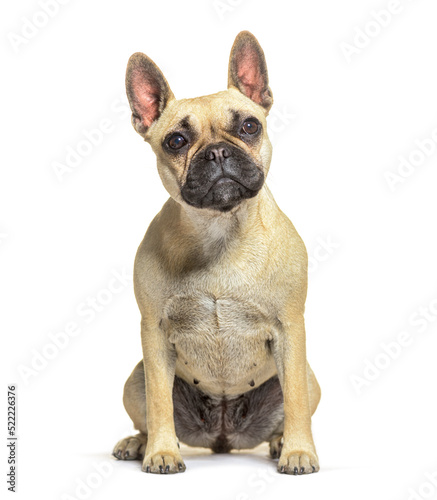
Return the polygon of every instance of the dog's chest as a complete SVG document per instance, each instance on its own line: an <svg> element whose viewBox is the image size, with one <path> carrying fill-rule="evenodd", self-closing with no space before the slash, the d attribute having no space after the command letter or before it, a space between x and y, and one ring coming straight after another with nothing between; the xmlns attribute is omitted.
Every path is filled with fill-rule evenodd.
<svg viewBox="0 0 437 500"><path fill-rule="evenodd" d="M240 394L260 385L277 372L271 351L272 332L275 327L275 319L260 305L249 300L229 296L215 297L211 295L192 294L188 296L181 295L173 297L166 304L161 325L167 335L170 342L174 344L177 354L176 373L189 382L198 385L202 391L218 394Z"/></svg>

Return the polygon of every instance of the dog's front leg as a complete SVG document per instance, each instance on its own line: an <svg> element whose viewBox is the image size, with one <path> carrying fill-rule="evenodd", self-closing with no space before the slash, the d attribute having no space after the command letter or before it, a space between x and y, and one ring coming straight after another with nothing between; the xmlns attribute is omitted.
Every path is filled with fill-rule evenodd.
<svg viewBox="0 0 437 500"><path fill-rule="evenodd" d="M175 374L175 368L176 354L173 345L167 339L159 326L159 322L149 317L141 322L141 332L145 377L147 431L148 437L147 446L142 468L145 472L158 473L171 473L182 472L186 469L179 451L175 431L172 392Z"/></svg>
<svg viewBox="0 0 437 500"><path fill-rule="evenodd" d="M308 390L305 330L303 312L291 309L281 318L282 326L282 334L274 344L274 352L284 399L284 424L283 445L278 464L278 471L282 473L300 475L319 471L318 458L313 440L311 428L311 414Z"/></svg>

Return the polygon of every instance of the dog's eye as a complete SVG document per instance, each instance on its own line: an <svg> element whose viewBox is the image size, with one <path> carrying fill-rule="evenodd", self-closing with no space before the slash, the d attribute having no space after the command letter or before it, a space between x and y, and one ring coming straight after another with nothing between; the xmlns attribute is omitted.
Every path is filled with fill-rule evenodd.
<svg viewBox="0 0 437 500"><path fill-rule="evenodd" d="M242 132L246 134L251 134L249 135L255 134L258 130L259 126L257 122L249 119L244 122L242 126Z"/></svg>
<svg viewBox="0 0 437 500"><path fill-rule="evenodd" d="M183 136L175 134L168 141L168 143L169 147L176 150L182 148L187 142Z"/></svg>

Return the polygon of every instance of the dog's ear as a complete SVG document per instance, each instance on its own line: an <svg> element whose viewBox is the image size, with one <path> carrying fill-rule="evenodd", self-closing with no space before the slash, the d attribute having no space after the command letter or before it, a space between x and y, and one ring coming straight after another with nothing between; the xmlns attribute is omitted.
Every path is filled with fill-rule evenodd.
<svg viewBox="0 0 437 500"><path fill-rule="evenodd" d="M152 123L157 120L170 100L175 98L163 74L153 61L143 53L137 52L131 56L128 62L126 74L126 91L132 113L132 123L135 129L140 135L144 136Z"/></svg>
<svg viewBox="0 0 437 500"><path fill-rule="evenodd" d="M242 31L237 36L231 50L228 75L228 87L235 87L245 95L264 108L268 113L273 103L273 98L271 90L268 85L268 73L264 53L257 39L249 31Z"/></svg>

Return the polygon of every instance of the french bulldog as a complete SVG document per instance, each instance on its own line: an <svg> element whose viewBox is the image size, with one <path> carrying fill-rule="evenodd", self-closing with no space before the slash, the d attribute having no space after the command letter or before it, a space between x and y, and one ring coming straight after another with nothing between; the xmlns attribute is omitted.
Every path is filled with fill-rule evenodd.
<svg viewBox="0 0 437 500"><path fill-rule="evenodd" d="M289 219L278 207L265 182L271 161L272 149L267 133L266 117L273 103L264 53L256 38L244 30L236 38L230 54L227 90L205 96L179 100L175 98L164 76L152 60L142 53L132 55L127 65L126 86L134 128L151 146L156 155L158 172L170 197L151 223L136 254L134 270L134 289L141 316L142 358L125 384L123 400L127 412L139 433L119 441L112 452L116 458L126 460L141 459L144 472L163 474L183 472L186 468L180 452L179 441L191 446L208 448L217 453L253 448L263 442L270 442L270 457L278 459L277 468L280 473L298 475L318 472L319 464L311 429L311 417L318 405L321 393L318 383L306 359L304 308L307 291L307 254L304 244Z"/></svg>

